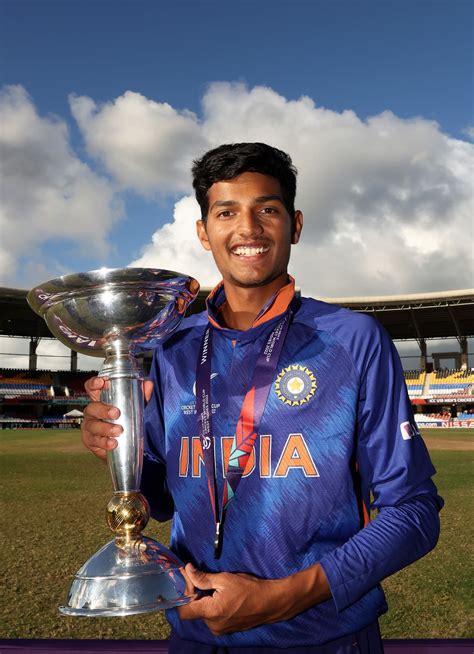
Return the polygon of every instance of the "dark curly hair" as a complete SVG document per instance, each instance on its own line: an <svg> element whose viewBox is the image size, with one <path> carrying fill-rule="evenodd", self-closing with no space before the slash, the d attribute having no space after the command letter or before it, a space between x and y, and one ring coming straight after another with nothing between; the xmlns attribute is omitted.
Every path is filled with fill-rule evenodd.
<svg viewBox="0 0 474 654"><path fill-rule="evenodd" d="M295 214L294 203L296 191L296 179L297 171L289 155L278 149L263 143L248 143L224 144L205 153L201 158L194 161L192 166L193 184L196 198L200 206L202 219L206 221L209 206L207 192L212 185L217 182L232 179L245 172L255 172L274 177L280 184L284 204L292 220Z"/></svg>

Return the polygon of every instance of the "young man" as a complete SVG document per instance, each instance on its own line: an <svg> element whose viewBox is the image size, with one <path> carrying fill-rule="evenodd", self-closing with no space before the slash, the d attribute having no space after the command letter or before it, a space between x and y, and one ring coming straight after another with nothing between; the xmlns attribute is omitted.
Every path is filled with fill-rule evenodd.
<svg viewBox="0 0 474 654"><path fill-rule="evenodd" d="M195 192L203 214L196 227L203 248L211 251L224 281L209 295L207 312L185 319L177 332L155 351L151 383L147 385L146 444L142 489L157 520L173 519L171 547L187 563L186 572L195 587L208 592L190 604L167 613L172 629L170 652L269 652L283 648L288 652L381 652L377 618L387 609L379 581L427 553L436 543L439 531L438 511L443 504L431 479L434 470L413 419L399 360L391 341L378 323L371 318L313 300L294 297L294 282L287 274L291 246L298 243L303 223L302 213L294 209L296 173L287 154L262 143L224 145L205 154L193 167ZM100 456L115 445L120 429L103 420L118 417L117 410L95 401L86 410L82 430L85 445ZM95 378L85 386L96 401L103 381ZM370 495L378 516L367 522ZM200 419L207 407L212 415L210 423Z"/></svg>

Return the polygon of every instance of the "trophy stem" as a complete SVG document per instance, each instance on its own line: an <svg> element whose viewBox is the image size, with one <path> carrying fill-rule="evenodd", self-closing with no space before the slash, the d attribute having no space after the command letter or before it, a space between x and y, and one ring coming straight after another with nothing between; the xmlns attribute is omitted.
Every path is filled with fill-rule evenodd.
<svg viewBox="0 0 474 654"><path fill-rule="evenodd" d="M144 442L144 401L142 384L144 378L140 365L136 359L129 351L129 346L124 339L116 338L111 340L105 350L106 358L98 376L108 378L109 382L101 393L101 401L116 407L121 411L118 420L110 421L122 425L123 431L117 441L117 447L107 452L107 459L115 493L138 492L140 488Z"/></svg>

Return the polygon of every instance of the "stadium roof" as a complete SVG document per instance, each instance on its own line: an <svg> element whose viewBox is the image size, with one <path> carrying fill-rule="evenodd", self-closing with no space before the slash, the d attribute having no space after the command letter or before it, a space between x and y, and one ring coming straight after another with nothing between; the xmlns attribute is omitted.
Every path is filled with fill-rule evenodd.
<svg viewBox="0 0 474 654"><path fill-rule="evenodd" d="M414 340L455 337L459 340L474 336L474 288L455 291L393 296L363 297L320 298L328 303L340 305L362 313L373 315L383 324L394 340ZM43 319L36 315L29 307L26 301L27 290L21 289L0 288L0 335L11 336L53 338ZM204 308L204 301L210 289L201 289L198 298L191 306L190 311L196 313Z"/></svg>
<svg viewBox="0 0 474 654"><path fill-rule="evenodd" d="M337 304L356 311L373 315L382 323L394 340L414 340L455 337L459 340L474 336L474 289L465 289L446 292L434 292L422 294L414 294L372 297L320 298L327 302Z"/></svg>

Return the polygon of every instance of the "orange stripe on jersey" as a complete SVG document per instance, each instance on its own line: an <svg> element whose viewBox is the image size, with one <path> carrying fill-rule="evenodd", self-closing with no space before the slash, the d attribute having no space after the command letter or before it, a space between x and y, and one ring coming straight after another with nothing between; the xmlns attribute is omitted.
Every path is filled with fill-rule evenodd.
<svg viewBox="0 0 474 654"><path fill-rule="evenodd" d="M212 299L218 292L222 287L223 285L223 281L220 281L209 294L206 299L206 306L209 304ZM223 327L208 313L208 319L211 324L215 327L219 329ZM219 314L220 312L222 307L221 306L218 312Z"/></svg>
<svg viewBox="0 0 474 654"><path fill-rule="evenodd" d="M238 448L245 452L248 452L252 446L251 437L254 431L254 409L255 387L252 387L246 394L242 406L236 428L236 439Z"/></svg>
<svg viewBox="0 0 474 654"><path fill-rule="evenodd" d="M273 318L285 312L294 297L295 291L295 280L289 275L290 282L278 291L273 301L266 309L254 322L252 326L256 327Z"/></svg>
<svg viewBox="0 0 474 654"><path fill-rule="evenodd" d="M364 527L368 525L370 521L370 516L368 512L367 508L364 501L362 499L361 501L362 507L363 521L363 525Z"/></svg>
<svg viewBox="0 0 474 654"><path fill-rule="evenodd" d="M211 324L213 326L220 329L223 327L209 314L208 315L208 320Z"/></svg>

